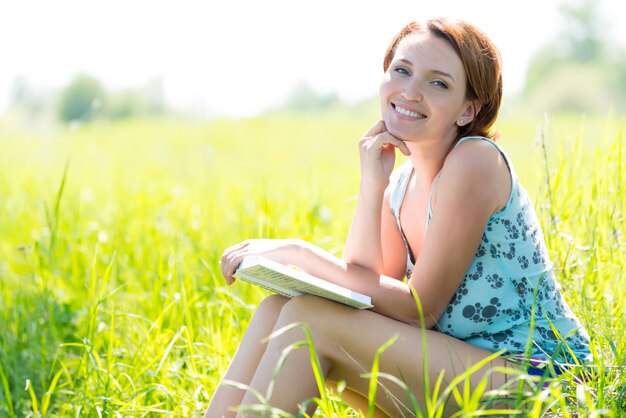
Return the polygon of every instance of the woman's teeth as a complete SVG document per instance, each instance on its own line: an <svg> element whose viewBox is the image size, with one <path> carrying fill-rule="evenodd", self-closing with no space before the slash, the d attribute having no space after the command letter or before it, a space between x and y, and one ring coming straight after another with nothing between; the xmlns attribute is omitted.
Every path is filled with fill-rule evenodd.
<svg viewBox="0 0 626 418"><path fill-rule="evenodd" d="M396 105L395 109L397 112L406 116L417 119L425 118L425 116L404 108L397 106Z"/></svg>

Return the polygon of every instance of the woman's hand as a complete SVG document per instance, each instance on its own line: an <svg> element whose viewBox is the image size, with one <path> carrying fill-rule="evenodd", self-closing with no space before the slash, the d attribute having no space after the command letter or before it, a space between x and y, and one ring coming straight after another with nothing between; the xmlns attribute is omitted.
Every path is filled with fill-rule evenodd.
<svg viewBox="0 0 626 418"><path fill-rule="evenodd" d="M233 275L239 266L244 257L253 255L258 256L262 256L281 263L287 264L297 249L301 246L299 240L293 239L250 239L230 247L223 252L220 262L222 274L226 280L227 285L231 285L235 280Z"/></svg>
<svg viewBox="0 0 626 418"><path fill-rule="evenodd" d="M370 128L359 142L361 167L361 184L368 188L380 188L384 189L387 185L395 163L395 148L399 149L403 154L407 156L411 154L409 149L405 142L398 139L389 133L386 129L384 121L380 120Z"/></svg>

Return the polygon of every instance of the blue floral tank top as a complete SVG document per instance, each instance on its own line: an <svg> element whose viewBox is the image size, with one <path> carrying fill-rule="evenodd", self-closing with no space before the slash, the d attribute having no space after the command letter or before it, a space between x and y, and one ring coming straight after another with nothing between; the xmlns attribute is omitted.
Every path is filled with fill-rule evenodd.
<svg viewBox="0 0 626 418"><path fill-rule="evenodd" d="M458 141L457 145L468 140L483 140L495 146L503 156L509 168L512 188L509 199L504 208L490 217L473 260L459 287L435 326L436 330L492 352L503 350L508 354L518 355L526 353L527 345L531 343L530 356L569 363L573 361L571 353L580 361L590 360L589 337L568 306L560 291L560 287L555 278L539 222L528 194L519 183L508 157L496 143L484 137L467 137ZM400 209L412 171L412 165L408 162L396 170L392 178L397 182L391 197L391 207L407 249L407 277L411 276L414 265L414 258L400 224ZM531 337L531 318L534 314L534 330ZM433 209L429 207L427 226Z"/></svg>

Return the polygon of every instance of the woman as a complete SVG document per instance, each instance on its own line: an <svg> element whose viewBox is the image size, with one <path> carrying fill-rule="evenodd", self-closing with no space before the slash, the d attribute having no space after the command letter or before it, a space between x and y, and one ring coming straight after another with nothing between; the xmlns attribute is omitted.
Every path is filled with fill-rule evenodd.
<svg viewBox="0 0 626 418"><path fill-rule="evenodd" d="M302 330L294 328L263 344L263 338L293 322L306 322L310 327L321 368L328 382L345 381L344 399L358 408L366 405L369 381L360 375L370 369L377 349L395 335L400 337L380 355L379 371L401 378L419 402L424 399L424 374L433 382L442 371L446 382L501 349L505 354L490 361L470 378L474 384L486 377L494 388L506 383L505 373L486 373L494 367L533 367L511 365L510 356L561 362L581 361L589 357L588 337L564 301L555 282L537 217L505 154L490 137L489 130L498 115L502 92L500 59L497 50L481 30L463 21L436 19L423 24L410 23L393 40L384 57L385 74L379 90L382 118L360 140L361 180L356 211L341 260L319 248L299 240L249 240L225 250L220 264L228 285L233 282L233 273L245 255L261 255L279 262L295 265L307 272L372 297L373 310L357 310L313 296L289 299L270 295L260 305L224 378L242 383L265 394L280 355L287 346L303 338ZM274 384L271 405L295 413L300 403L319 394L306 349L292 351ZM229 407L258 403L252 392L220 385L212 399L206 416L234 416ZM403 389L389 382L376 398L377 413L384 417L405 414L412 408ZM408 157L408 162L393 173L396 148Z"/></svg>

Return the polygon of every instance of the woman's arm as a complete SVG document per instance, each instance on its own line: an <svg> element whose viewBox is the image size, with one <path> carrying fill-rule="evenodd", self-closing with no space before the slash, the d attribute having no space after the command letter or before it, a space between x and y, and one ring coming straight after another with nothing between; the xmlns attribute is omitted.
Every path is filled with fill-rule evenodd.
<svg viewBox="0 0 626 418"><path fill-rule="evenodd" d="M380 274L384 273L384 265L381 238L381 217L383 204L384 190L367 189L362 186L359 192L355 211L347 239L344 247L343 258L347 263L358 265Z"/></svg>
<svg viewBox="0 0 626 418"><path fill-rule="evenodd" d="M361 175L360 186L355 213L344 249L343 260L352 265L356 265L380 274L388 273L390 269L385 266L385 255L383 251L383 235L389 228L389 218L383 215L390 215L388 204L384 201L385 191L389 184L389 177L393 169L395 161L395 148L399 149L406 155L411 154L405 143L392 136L387 132L383 122L379 121L366 133L359 143L361 167ZM393 275L398 275L396 267Z"/></svg>
<svg viewBox="0 0 626 418"><path fill-rule="evenodd" d="M511 191L510 174L507 165L499 151L493 146L484 141L468 141L454 148L446 159L432 203L433 214L409 284L420 298L426 317L426 326L432 326L441 315L458 289L474 258L489 219L493 214L505 206Z"/></svg>
<svg viewBox="0 0 626 418"><path fill-rule="evenodd" d="M274 239L254 239L244 241L225 250L220 261L221 271L229 285L235 281L233 275L245 256L260 255L281 263L295 266L310 274L370 296L376 312L403 321L411 323L417 323L417 313L414 300L407 284L394 278L379 274L360 266L351 264L310 243L297 239L278 240Z"/></svg>

